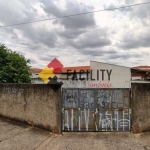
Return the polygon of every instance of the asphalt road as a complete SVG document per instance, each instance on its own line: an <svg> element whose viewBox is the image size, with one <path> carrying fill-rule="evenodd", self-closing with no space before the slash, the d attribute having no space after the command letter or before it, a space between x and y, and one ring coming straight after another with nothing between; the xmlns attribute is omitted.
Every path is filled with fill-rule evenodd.
<svg viewBox="0 0 150 150"><path fill-rule="evenodd" d="M68 132L64 133L61 135L55 135L47 131L36 128L19 123L13 122L12 121L0 118L0 150L150 150L150 132L146 132L142 134L133 134L129 132L87 132L89 133L81 132L83 133L75 132L70 133Z"/></svg>

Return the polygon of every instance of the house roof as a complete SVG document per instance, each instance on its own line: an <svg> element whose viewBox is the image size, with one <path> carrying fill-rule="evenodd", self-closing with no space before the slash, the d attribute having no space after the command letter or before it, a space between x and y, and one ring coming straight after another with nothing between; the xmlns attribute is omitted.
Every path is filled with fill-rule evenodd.
<svg viewBox="0 0 150 150"><path fill-rule="evenodd" d="M141 77L142 80L149 80L150 78L150 66L137 66L132 68L131 67L131 71L132 77Z"/></svg>
<svg viewBox="0 0 150 150"><path fill-rule="evenodd" d="M74 69L76 72L80 72L80 70L84 70L84 72L87 72L87 70L90 70L90 66L77 66L73 67L66 67L62 68L62 73L66 73L68 69L70 72L74 72ZM43 69L36 68L32 68L30 69L31 73L40 73Z"/></svg>
<svg viewBox="0 0 150 150"><path fill-rule="evenodd" d="M150 72L150 66L135 66L137 67L132 67L132 69L137 69L138 70Z"/></svg>
<svg viewBox="0 0 150 150"><path fill-rule="evenodd" d="M42 69L36 68L32 68L30 69L31 73L39 73L43 70Z"/></svg>
<svg viewBox="0 0 150 150"><path fill-rule="evenodd" d="M134 66L136 67L132 67L135 68L150 68L150 66Z"/></svg>

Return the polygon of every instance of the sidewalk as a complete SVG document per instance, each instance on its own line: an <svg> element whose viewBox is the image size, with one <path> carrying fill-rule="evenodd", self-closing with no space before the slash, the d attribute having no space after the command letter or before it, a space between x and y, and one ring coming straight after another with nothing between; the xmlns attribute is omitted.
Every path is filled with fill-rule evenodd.
<svg viewBox="0 0 150 150"><path fill-rule="evenodd" d="M68 132L64 133L61 135L55 135L47 131L36 128L22 124L14 122L0 118L0 150L150 150L150 132L149 132L142 134L135 134L137 135L127 132L104 132L87 132L89 133L81 132L83 133L75 132L70 133Z"/></svg>

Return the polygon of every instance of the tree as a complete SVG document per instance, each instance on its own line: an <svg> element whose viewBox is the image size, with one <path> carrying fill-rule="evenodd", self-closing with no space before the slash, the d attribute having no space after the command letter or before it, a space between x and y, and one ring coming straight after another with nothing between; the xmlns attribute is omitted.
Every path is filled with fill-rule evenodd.
<svg viewBox="0 0 150 150"><path fill-rule="evenodd" d="M5 45L1 44L0 45L0 83L31 83L31 81L30 66L28 65L30 62L30 60L26 60L25 57L7 48Z"/></svg>

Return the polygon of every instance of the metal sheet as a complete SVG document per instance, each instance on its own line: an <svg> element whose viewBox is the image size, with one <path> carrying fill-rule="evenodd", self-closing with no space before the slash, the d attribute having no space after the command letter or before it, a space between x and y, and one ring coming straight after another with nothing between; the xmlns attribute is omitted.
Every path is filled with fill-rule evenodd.
<svg viewBox="0 0 150 150"><path fill-rule="evenodd" d="M65 131L130 131L130 90L128 89L75 89L63 89L62 113L62 130Z"/></svg>

